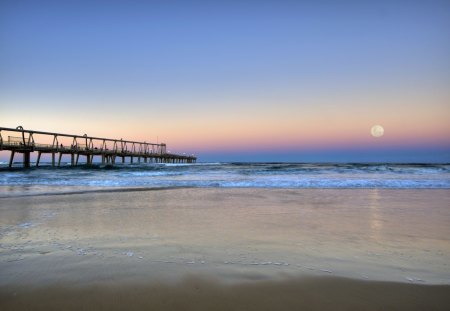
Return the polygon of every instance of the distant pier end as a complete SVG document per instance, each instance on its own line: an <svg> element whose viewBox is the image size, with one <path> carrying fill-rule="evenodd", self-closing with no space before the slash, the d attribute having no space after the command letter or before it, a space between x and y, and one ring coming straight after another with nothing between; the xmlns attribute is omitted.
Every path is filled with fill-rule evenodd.
<svg viewBox="0 0 450 311"><path fill-rule="evenodd" d="M71 155L71 165L75 166L78 164L80 156L86 157L86 164L91 165L95 156L101 157L101 164L115 164L118 157L124 164L126 158L130 158L130 163L133 163L136 158L139 163L143 159L144 163L195 163L197 159L194 155L184 155L172 154L166 150L166 144L162 143L153 143L130 141L119 139L92 137L85 135L77 135L47 132L30 130L26 130L19 126L16 128L10 128L0 127L0 151L4 150L11 151L9 163L9 167L12 167L15 153L23 153L23 167L30 167L30 156L32 152L37 152L36 166L39 166L40 159L42 154L51 154L52 166L60 166L63 155ZM35 136L46 136L51 143L39 143L35 141ZM65 145L61 140L66 139ZM56 156L59 157L56 163ZM2 136L6 132L7 136ZM70 140L69 144L66 140Z"/></svg>

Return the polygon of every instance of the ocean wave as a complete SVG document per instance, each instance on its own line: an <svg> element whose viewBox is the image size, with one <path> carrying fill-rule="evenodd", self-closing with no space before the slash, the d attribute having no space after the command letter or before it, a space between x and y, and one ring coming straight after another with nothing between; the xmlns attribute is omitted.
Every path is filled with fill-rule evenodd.
<svg viewBox="0 0 450 311"><path fill-rule="evenodd" d="M25 197L36 196L49 196L70 195L85 194L106 193L129 192L154 191L168 190L183 189L194 188L192 187L136 187L134 188L129 187L125 188L118 188L96 189L80 189L68 190L66 189L62 190L54 189L57 191L41 191L17 192L11 192L0 195L0 198Z"/></svg>
<svg viewBox="0 0 450 311"><path fill-rule="evenodd" d="M428 164L414 163L410 164L372 163L325 163L321 164L309 163L219 163L175 164L144 163L108 165L95 164L91 166L81 165L75 167L68 165L60 167L53 167L48 163L44 163L43 167L26 169L15 167L10 169L4 166L0 170L0 186L23 186L25 192L34 187L85 187L89 188L170 187L219 187L228 188L232 187L279 188L387 188L404 189L413 188L450 189L450 164Z"/></svg>

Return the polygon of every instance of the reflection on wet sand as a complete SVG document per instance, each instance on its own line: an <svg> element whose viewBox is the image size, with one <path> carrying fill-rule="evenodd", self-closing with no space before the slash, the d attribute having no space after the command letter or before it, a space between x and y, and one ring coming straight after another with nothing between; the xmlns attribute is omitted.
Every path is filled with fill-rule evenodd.
<svg viewBox="0 0 450 311"><path fill-rule="evenodd" d="M371 233L370 238L374 241L378 243L382 243L382 238L381 234L383 230L383 221L380 208L381 208L380 203L380 195L378 189L371 189L368 194L369 205L370 211L370 223Z"/></svg>
<svg viewBox="0 0 450 311"><path fill-rule="evenodd" d="M291 278L334 276L371 281L388 281L419 284L450 284L450 226L450 193L445 190L303 189L177 189L171 190L106 193L94 193L52 196L0 198L0 285L4 294L12 288L44 288L57 283L83 287L101 285L154 283L175 284L188 275L217 279L224 284L236 284L254 282L282 281Z"/></svg>

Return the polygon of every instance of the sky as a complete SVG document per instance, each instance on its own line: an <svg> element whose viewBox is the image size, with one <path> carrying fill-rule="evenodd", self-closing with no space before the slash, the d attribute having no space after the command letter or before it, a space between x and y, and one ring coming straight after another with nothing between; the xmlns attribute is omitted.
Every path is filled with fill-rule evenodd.
<svg viewBox="0 0 450 311"><path fill-rule="evenodd" d="M244 1L115 1L40 1L0 0L0 127L15 127L20 125L27 129L166 143L171 152L194 154L202 161L385 162L450 162L450 1ZM370 130L375 123L384 126L385 134L379 138L371 137ZM6 159L8 154L2 152L0 159Z"/></svg>

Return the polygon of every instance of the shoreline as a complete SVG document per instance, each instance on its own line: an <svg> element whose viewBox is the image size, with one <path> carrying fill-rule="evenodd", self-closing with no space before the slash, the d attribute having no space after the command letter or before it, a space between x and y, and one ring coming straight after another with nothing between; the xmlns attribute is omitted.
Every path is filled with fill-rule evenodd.
<svg viewBox="0 0 450 311"><path fill-rule="evenodd" d="M86 187L82 190L78 190L54 192L31 193L25 194L15 194L3 196L0 195L0 199L15 198L28 197L49 196L80 195L87 194L104 193L137 192L156 191L184 189L202 189L201 187L189 186L171 186L169 187L101 187L97 189L91 189L94 187ZM0 190L3 188L12 188L9 186L0 186ZM23 186L14 186L19 188ZM57 187L51 187L54 188L59 188ZM64 186L60 188L65 188Z"/></svg>
<svg viewBox="0 0 450 311"><path fill-rule="evenodd" d="M346 191L368 191L372 190L381 191L441 191L450 192L450 188L430 188L412 187L408 188L376 187L362 187L358 188L350 187L306 187L302 188L288 187L220 187L178 186L172 186L150 187L145 186L139 187L125 187L121 186L117 187L100 187L96 188L91 186L86 186L76 190L62 190L58 192L40 192L20 194L0 195L0 199L10 199L14 198L55 196L76 195L84 195L102 193L140 192L161 191L165 191L189 189L206 190L204 189L221 191L222 190L228 191L252 190L281 191L285 190L290 191L337 191L341 190ZM0 186L0 190L8 189L9 192L12 188L17 188L17 191L21 191L24 186L15 186ZM62 186L45 186L53 189L57 188L64 189L76 188L78 187Z"/></svg>

